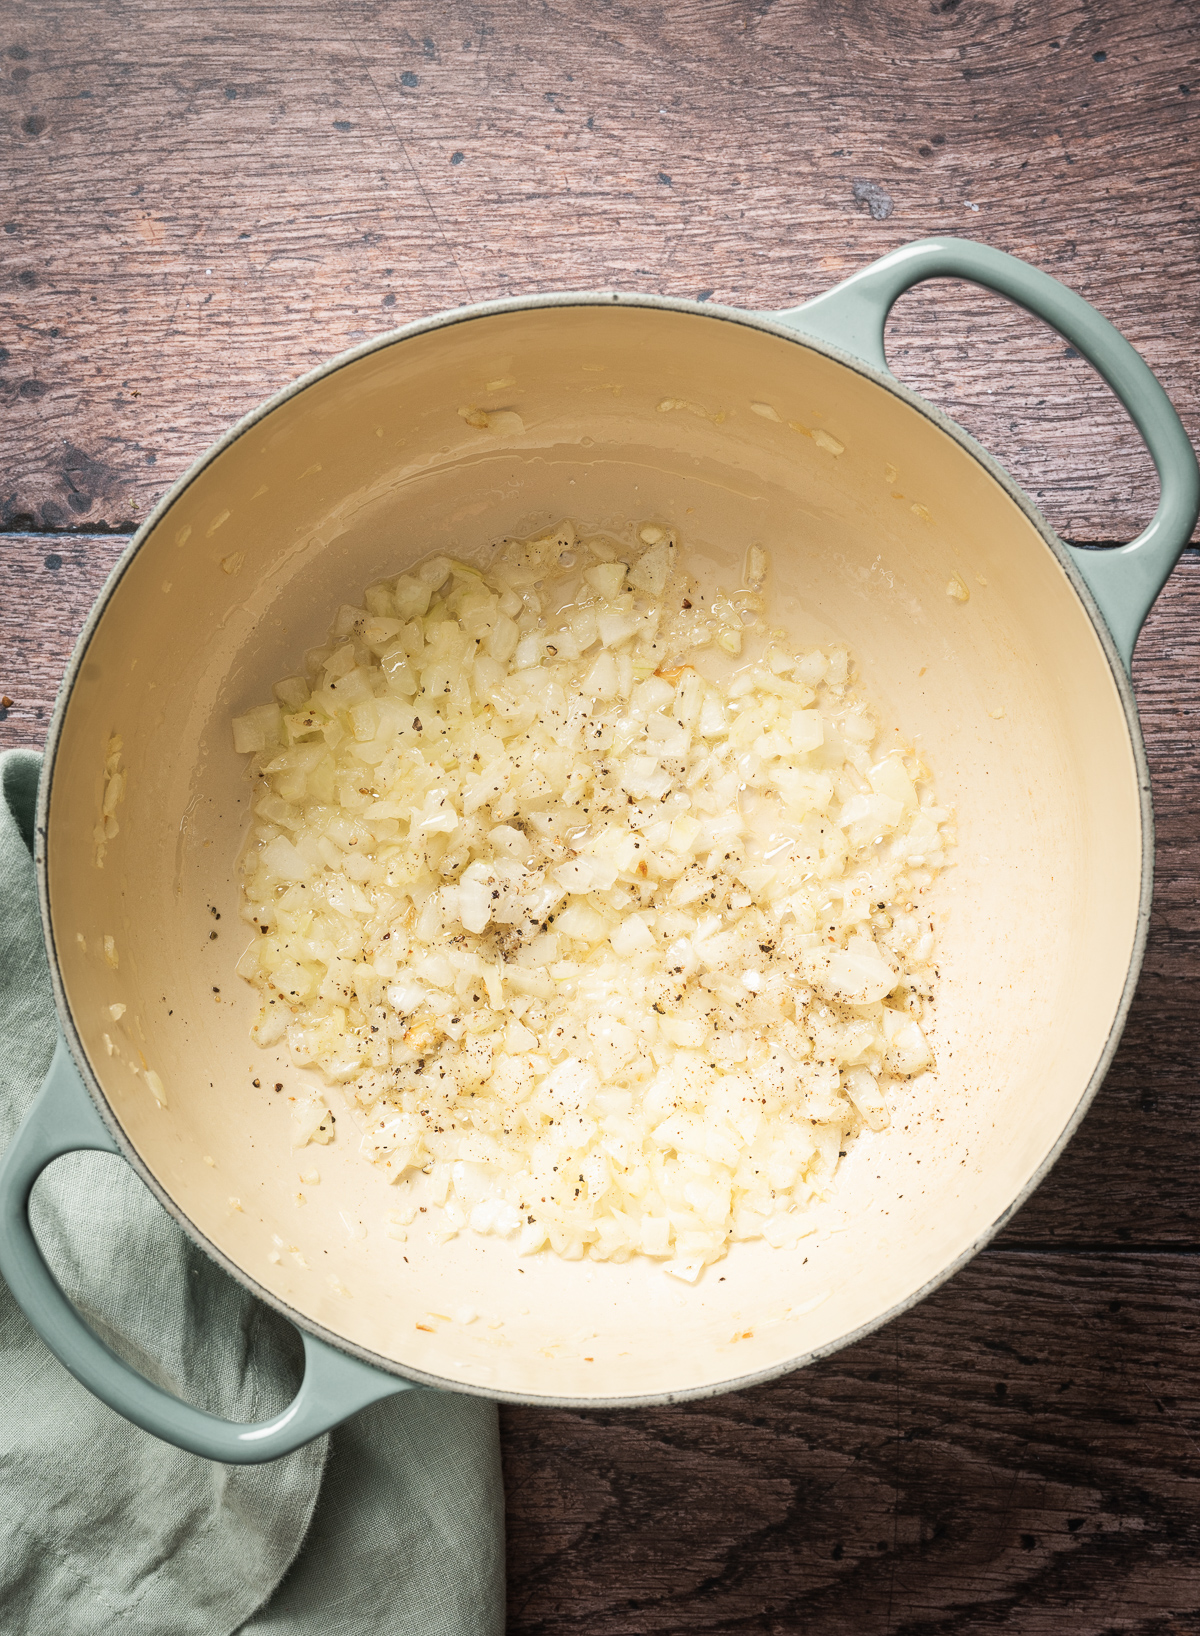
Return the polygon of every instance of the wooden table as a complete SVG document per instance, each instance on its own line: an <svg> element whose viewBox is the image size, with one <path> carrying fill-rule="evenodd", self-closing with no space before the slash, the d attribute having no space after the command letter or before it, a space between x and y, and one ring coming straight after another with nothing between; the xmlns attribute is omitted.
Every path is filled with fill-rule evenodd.
<svg viewBox="0 0 1200 1636"><path fill-rule="evenodd" d="M0 746L40 743L57 681L88 605L140 516L226 425L287 379L358 340L451 303L560 287L647 289L762 308L797 303L908 238L952 231L1019 253L1080 289L1144 351L1196 435L1200 428L1197 118L1200 18L1190 0L908 0L550 0L187 8L141 0L36 0L7 16L0 51L9 186L4 203L0 581ZM1200 555L1188 553L1150 619L1135 666L1159 821L1156 909L1144 974L1117 1063L1064 1160L996 1243L910 1315L819 1366L745 1394L672 1408L616 1413L505 1411L512 1636L783 1636L917 1632L1200 1633L1199 1135L1196 1108L1200 750ZM1129 425L1082 360L1036 323L975 290L944 284L905 297L888 332L896 372L947 406L1008 464L1067 538L1098 543L1129 538L1153 509L1154 474Z"/></svg>

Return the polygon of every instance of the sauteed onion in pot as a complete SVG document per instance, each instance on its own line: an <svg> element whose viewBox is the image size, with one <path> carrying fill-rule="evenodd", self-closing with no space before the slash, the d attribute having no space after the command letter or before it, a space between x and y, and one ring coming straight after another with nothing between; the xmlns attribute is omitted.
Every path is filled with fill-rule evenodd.
<svg viewBox="0 0 1200 1636"><path fill-rule="evenodd" d="M445 1236L465 1230L511 1238L519 1252L621 1260L643 1253L690 1282L739 1239L795 1245L856 1135L887 1128L891 1090L933 1062L922 1023L934 991L934 923L923 905L952 835L920 757L895 732L883 733L843 647L799 651L769 623L768 553L752 547L738 590L702 590L672 529L654 521L613 536L561 526L535 539L505 542L478 565L438 557L367 589L362 605L341 608L327 643L233 727L259 786L243 868L242 913L256 932L237 969L263 996L254 1036L339 1085L367 1157L395 1178L397 1232L422 1208L440 1208ZM296 1108L296 1144L333 1139L337 1113L323 1094Z"/></svg>

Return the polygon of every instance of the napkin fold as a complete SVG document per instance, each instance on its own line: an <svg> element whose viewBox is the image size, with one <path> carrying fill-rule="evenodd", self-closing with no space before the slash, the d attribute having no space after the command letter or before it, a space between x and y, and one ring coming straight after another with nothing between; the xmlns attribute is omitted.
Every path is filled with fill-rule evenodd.
<svg viewBox="0 0 1200 1636"><path fill-rule="evenodd" d="M221 1466L172 1448L128 1423L89 1394L49 1353L0 1281L0 1629L11 1636L107 1636L114 1623L128 1636L498 1636L504 1629L503 1503L495 1406L481 1399L418 1390L375 1405L321 1439L266 1466ZM304 1365L296 1331L218 1268L173 1222L124 1162L107 1154L75 1154L55 1162L34 1189L32 1218L39 1241L63 1289L107 1343L157 1383L216 1414L248 1422L278 1413L296 1392ZM39 918L31 850L40 757L29 751L0 754L0 1147L7 1146L50 1066L57 1025Z"/></svg>

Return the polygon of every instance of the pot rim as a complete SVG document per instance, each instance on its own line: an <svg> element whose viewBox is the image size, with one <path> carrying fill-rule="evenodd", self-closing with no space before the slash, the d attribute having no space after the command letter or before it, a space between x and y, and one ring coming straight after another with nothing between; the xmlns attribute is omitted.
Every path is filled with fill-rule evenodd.
<svg viewBox="0 0 1200 1636"><path fill-rule="evenodd" d="M992 455L946 413L892 376L848 351L809 334L777 314L659 295L609 291L562 291L479 303L447 310L370 339L297 377L239 419L189 467L152 508L118 561L87 616L60 685L45 744L36 815L34 855L40 913L58 1019L81 1080L125 1160L181 1229L234 1280L297 1328L383 1372L422 1385L517 1405L577 1408L630 1408L703 1399L760 1385L813 1364L862 1339L918 1304L976 1257L1029 1198L1055 1164L1092 1103L1110 1067L1125 1025L1145 955L1152 898L1155 844L1150 776L1132 684L1100 609L1069 552L1036 505ZM400 1364L351 1341L302 1314L268 1290L201 1232L147 1167L117 1119L84 1050L63 985L50 918L47 840L50 796L60 738L78 672L115 590L137 553L186 489L235 442L304 390L365 358L420 335L503 314L580 306L663 310L742 325L809 349L857 373L907 404L971 455L1020 510L1058 562L1082 604L1100 642L1121 701L1137 775L1142 844L1138 915L1123 987L1102 1052L1065 1126L1034 1172L1002 1212L964 1250L917 1289L855 1329L782 1362L716 1382L671 1391L612 1395L528 1394L470 1384Z"/></svg>

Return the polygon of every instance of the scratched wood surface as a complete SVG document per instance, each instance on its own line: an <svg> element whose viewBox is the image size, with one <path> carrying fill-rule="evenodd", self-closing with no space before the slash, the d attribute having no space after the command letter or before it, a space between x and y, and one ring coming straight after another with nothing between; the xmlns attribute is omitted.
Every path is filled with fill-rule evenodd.
<svg viewBox="0 0 1200 1636"><path fill-rule="evenodd" d="M1191 359L1200 321L1200 219L1196 204L1195 104L1200 98L1200 12L1185 0L675 0L546 0L541 4L375 0L191 7L150 0L29 0L0 23L0 128L7 153L0 277L9 312L1 373L6 410L0 438L0 516L19 529L123 527L235 417L292 377L357 340L452 304L560 287L644 289L759 308L796 304L902 242L931 233L964 233L1022 255L1077 286L1144 350L1195 432L1200 430L1200 389ZM1088 367L1051 334L995 297L941 285L905 297L891 325L896 370L949 405L1015 471L1063 533L1078 540L1130 536L1153 510L1154 473L1131 427Z"/></svg>
<svg viewBox="0 0 1200 1636"><path fill-rule="evenodd" d="M58 679L87 609L139 516L221 430L275 387L355 341L453 303L559 287L645 289L763 308L806 299L893 246L931 232L972 235L1029 258L1083 291L1140 347L1199 433L1200 222L1194 103L1200 92L1200 18L1190 0L831 0L417 4L406 0L204 8L110 0L35 0L0 17L0 140L6 148L0 243L0 700L0 747L42 742ZM1200 554L1181 563L1143 634L1134 668L1159 821L1156 902L1145 968L1115 1067L1065 1157L993 1247L915 1312L834 1359L765 1388L704 1403L626 1413L504 1412L512 1636L880 1636L987 1631L1200 1636L1197 1058L1200 960ZM903 299L888 332L896 372L946 405L1011 467L1067 537L1127 539L1154 507L1154 474L1130 427L1083 361L1025 316L964 286L939 284Z"/></svg>

